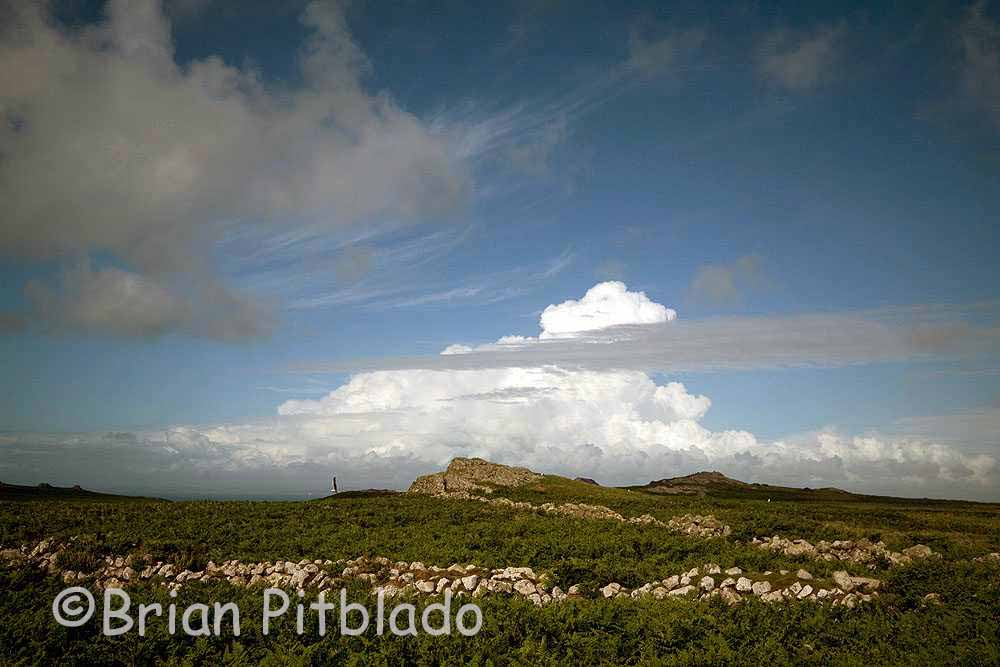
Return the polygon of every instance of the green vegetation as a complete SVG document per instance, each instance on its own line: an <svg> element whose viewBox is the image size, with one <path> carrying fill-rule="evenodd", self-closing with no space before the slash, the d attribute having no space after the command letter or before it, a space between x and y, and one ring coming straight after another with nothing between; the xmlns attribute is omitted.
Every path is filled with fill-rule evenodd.
<svg viewBox="0 0 1000 667"><path fill-rule="evenodd" d="M819 577L840 568L863 574L861 566L802 560L763 551L744 544L750 536L776 534L811 539L880 538L896 549L923 542L946 557L877 573L890 591L873 603L852 609L808 603L771 605L755 602L730 608L720 603L671 600L579 600L537 608L522 599L482 598L485 625L478 637L341 637L337 632L321 639L313 628L300 637L289 622L265 638L258 623L247 623L240 637L171 638L160 623L146 636L101 637L95 624L70 629L55 625L49 605L63 582L28 569L0 569L0 663L137 664L160 662L175 664L629 664L1000 664L1000 580L996 565L969 562L969 558L1000 549L1000 514L997 506L965 503L920 502L852 496L800 499L730 495L662 496L547 477L529 487L497 489L496 495L533 502L583 502L606 505L628 516L647 513L664 520L685 513L713 514L733 527L731 538L705 540L676 535L657 528L519 512L483 503L397 494L349 494L312 502L171 502L154 500L46 499L0 502L0 544L7 548L48 536L80 536L61 565L87 571L107 554L166 560L194 569L211 560L259 560L377 556L442 565L469 561L485 567L528 565L552 574L556 584L598 586L614 580L631 587L711 561L752 571L806 568ZM165 590L147 583L130 590L134 603L156 599L167 605L231 599L247 610L260 610L260 592L217 583L185 585L178 600L167 600ZM923 605L924 595L940 593L943 605ZM363 602L365 593L359 589L352 598Z"/></svg>

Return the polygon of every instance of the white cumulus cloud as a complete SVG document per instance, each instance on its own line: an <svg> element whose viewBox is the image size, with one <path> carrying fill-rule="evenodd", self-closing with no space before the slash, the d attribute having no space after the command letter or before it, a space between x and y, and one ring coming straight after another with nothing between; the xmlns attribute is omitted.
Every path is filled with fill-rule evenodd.
<svg viewBox="0 0 1000 667"><path fill-rule="evenodd" d="M562 303L550 305L542 312L540 323L542 328L541 338L552 338L621 325L662 323L676 319L675 311L652 301L642 292L630 292L624 283L619 281L609 281L596 284L579 300L568 300Z"/></svg>

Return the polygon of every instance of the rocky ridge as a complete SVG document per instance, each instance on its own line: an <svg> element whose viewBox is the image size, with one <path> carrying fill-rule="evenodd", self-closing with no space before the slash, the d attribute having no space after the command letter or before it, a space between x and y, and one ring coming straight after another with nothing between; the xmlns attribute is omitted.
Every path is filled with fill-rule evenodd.
<svg viewBox="0 0 1000 667"><path fill-rule="evenodd" d="M474 564L454 564L444 568L418 562L393 561L384 557L331 560L269 561L248 563L230 559L219 564L210 561L203 570L194 571L139 555L107 555L94 572L80 572L59 567L59 553L72 546L72 542L45 538L38 543L0 552L0 560L9 566L33 566L70 584L91 584L97 588L123 587L143 581L152 581L175 590L190 582L226 581L232 585L249 587L262 586L324 591L340 588L349 580L369 582L374 593L382 592L386 597L439 595L447 591L476 598L489 595L523 596L538 606L574 598L675 598L708 600L717 597L731 605L752 597L767 602L817 601L852 607L877 597L883 583L877 579L851 576L845 571L834 572L829 580L816 579L807 570L767 572L751 577L739 567L724 569L712 563L629 589L614 581L592 592L576 584L564 590L551 583L548 573L537 574L532 567L482 568Z"/></svg>

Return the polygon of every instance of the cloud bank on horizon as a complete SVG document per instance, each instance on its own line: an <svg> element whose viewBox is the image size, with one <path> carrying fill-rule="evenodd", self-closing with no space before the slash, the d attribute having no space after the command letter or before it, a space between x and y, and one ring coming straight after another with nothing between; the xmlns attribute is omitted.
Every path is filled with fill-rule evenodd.
<svg viewBox="0 0 1000 667"><path fill-rule="evenodd" d="M67 438L7 436L8 463L27 470L58 452L58 463L73 480L89 473L101 485L115 478L156 486L169 482L176 493L221 493L237 493L252 479L264 493L293 494L304 485L319 489L333 473L354 488L377 485L404 486L418 473L442 467L454 456L477 456L557 474L591 476L610 484L641 483L653 478L711 468L754 481L848 488L909 495L993 497L998 483L995 457L969 448L970 442L937 443L925 430L915 437L905 433L845 435L830 429L764 443L745 430L712 431L699 423L712 405L709 397L692 394L680 382L657 383L642 370L574 369L550 364L503 368L386 370L358 373L319 400L289 400L278 406L278 416L252 423L177 428L155 433L125 433ZM518 344L544 345L545 338L570 339L614 326L645 327L673 323L677 313L616 281L595 285L582 298L548 306L542 313L539 339L519 338ZM983 417L987 429L1000 424L1000 410ZM615 346L613 339L599 345Z"/></svg>

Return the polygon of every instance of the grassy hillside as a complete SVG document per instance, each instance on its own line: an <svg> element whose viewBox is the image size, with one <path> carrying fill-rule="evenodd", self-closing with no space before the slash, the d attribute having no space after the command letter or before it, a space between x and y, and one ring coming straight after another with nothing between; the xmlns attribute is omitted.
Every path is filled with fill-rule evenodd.
<svg viewBox="0 0 1000 667"><path fill-rule="evenodd" d="M999 664L996 622L1000 615L1000 578L994 565L971 562L971 557L1000 549L1000 517L997 506L856 497L834 500L716 496L663 496L546 476L527 486L497 488L494 495L535 503L583 502L608 506L628 517L648 513L662 520L685 513L714 514L734 529L728 539L699 539L648 526L562 517L481 503L408 494L359 493L306 502L175 502L117 499L112 502L39 497L0 503L0 544L6 548L50 536L77 536L78 563L109 554L142 554L197 570L209 560L339 559L365 555L439 564L468 561L488 568L527 565L551 574L556 584L598 586L613 580L629 587L709 562L756 571L806 568L821 577L838 568L870 575L862 565L805 560L761 550L745 542L753 536L776 534L818 540L880 538L897 549L923 542L944 557L875 573L889 588L877 601L852 610L809 603L767 605L755 601L729 608L719 602L642 599L580 600L537 608L520 599L482 599L486 627L476 639L300 636L288 630L265 638L256 629L239 638L100 637L91 628L65 629L54 625L48 607L62 583L33 570L0 567L0 662L30 664L38 661L224 663L319 664L328 660L373 664L423 663L480 664L616 664L791 664ZM222 584L193 584L183 589L181 599L244 599L259 608L259 594ZM133 600L161 598L165 591L145 583L137 586ZM941 594L942 606L922 604L927 593Z"/></svg>

